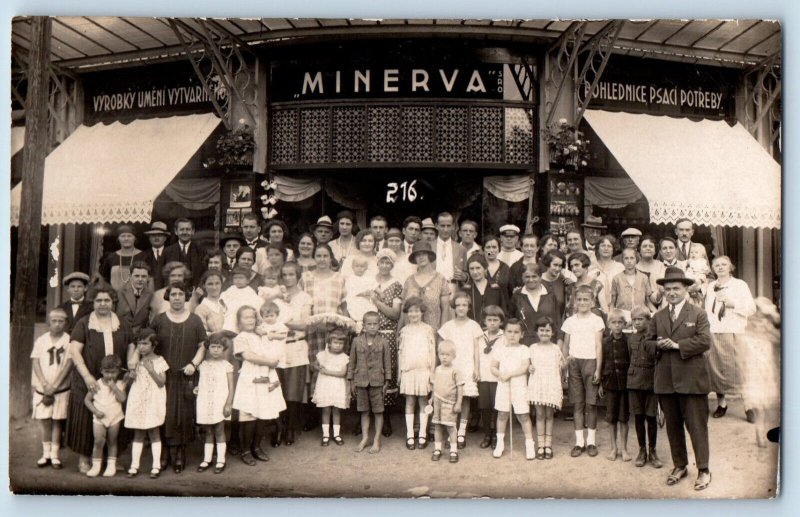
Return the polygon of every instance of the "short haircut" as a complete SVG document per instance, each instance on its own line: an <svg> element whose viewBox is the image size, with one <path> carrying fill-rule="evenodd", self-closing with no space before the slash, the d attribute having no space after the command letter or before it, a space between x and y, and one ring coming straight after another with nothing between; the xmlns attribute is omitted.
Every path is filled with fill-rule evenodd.
<svg viewBox="0 0 800 517"><path fill-rule="evenodd" d="M609 309L607 321L610 323L615 320L621 320L626 323L625 313L620 309L616 308Z"/></svg>
<svg viewBox="0 0 800 517"><path fill-rule="evenodd" d="M551 265L553 260L557 259L561 259L562 263L562 266L566 265L566 261L565 256L560 250L555 249L549 251L543 256L541 261L543 265L548 267Z"/></svg>
<svg viewBox="0 0 800 517"><path fill-rule="evenodd" d="M472 297L466 292L462 290L458 290L455 294L452 299L451 304L451 308L455 308L456 301L460 299L466 299L468 302L468 306L472 306L473 302Z"/></svg>
<svg viewBox="0 0 800 517"><path fill-rule="evenodd" d="M731 273L735 272L735 266L729 256L725 255L720 255L722 256L715 257L712 261L712 265L717 262L721 260L725 260L729 263Z"/></svg>
<svg viewBox="0 0 800 517"><path fill-rule="evenodd" d="M464 229L462 228L466 225L471 225L476 232L478 231L479 227L478 228L478 223L473 220L469 219L465 219L460 222L459 229Z"/></svg>
<svg viewBox="0 0 800 517"><path fill-rule="evenodd" d="M654 246L658 246L659 242L656 238L651 235L647 234L644 234L640 239L640 244L639 242L640 250L642 245L645 241L647 241L651 242Z"/></svg>
<svg viewBox="0 0 800 517"><path fill-rule="evenodd" d="M296 275L298 282L301 278L302 274L302 267L298 264L293 261L291 262L286 262L281 266L280 277L281 279L283 276L283 272L287 267L293 269Z"/></svg>
<svg viewBox="0 0 800 517"><path fill-rule="evenodd" d="M632 252L638 263L638 260L639 256L637 251L633 248L626 248L622 250L620 254L623 255L627 252Z"/></svg>
<svg viewBox="0 0 800 517"><path fill-rule="evenodd" d="M482 312L484 321L487 317L492 316L497 317L501 319L501 321L505 320L505 314L502 308L496 305L488 305L484 307Z"/></svg>
<svg viewBox="0 0 800 517"><path fill-rule="evenodd" d="M376 239L373 231L369 229L363 229L358 232L355 237L355 244L357 248L358 248L363 240L366 236L370 235L373 237L373 241L377 240Z"/></svg>
<svg viewBox="0 0 800 517"><path fill-rule="evenodd" d="M116 355L105 355L101 360L100 369L101 371L116 370L121 370L122 362L120 358Z"/></svg>
<svg viewBox="0 0 800 517"><path fill-rule="evenodd" d="M595 294L594 291L591 286L587 285L581 285L575 288L575 295L576 299L579 294L585 294L590 296L590 298L594 298Z"/></svg>
<svg viewBox="0 0 800 517"><path fill-rule="evenodd" d="M258 313L257 309L251 306L247 305L242 305L237 311L236 318L237 326L237 328L239 324L243 315L247 310L252 310L255 314L259 314Z"/></svg>
<svg viewBox="0 0 800 517"><path fill-rule="evenodd" d="M426 313L427 309L422 298L418 296L413 296L406 299L403 304L402 311L404 313L408 313L410 308L414 307L418 307L422 313Z"/></svg>
<svg viewBox="0 0 800 517"><path fill-rule="evenodd" d="M224 283L224 277L220 271L212 270L207 270L201 278L200 283L201 286L205 285L208 279L215 276L219 278L220 282Z"/></svg>
<svg viewBox="0 0 800 517"><path fill-rule="evenodd" d="M183 223L189 223L191 226L193 230L194 228L194 222L190 219L183 217L176 219L174 223L174 228L177 229L180 224Z"/></svg>
<svg viewBox="0 0 800 517"><path fill-rule="evenodd" d="M598 246L604 241L608 241L612 247L614 252L618 251L618 241L616 237L610 234L606 234L601 236L597 242L596 246Z"/></svg>
<svg viewBox="0 0 800 517"><path fill-rule="evenodd" d="M451 213L444 211L445 212L440 212L436 217L436 221L438 225L439 218L440 219L444 217L449 217L450 219L454 219L453 215Z"/></svg>
<svg viewBox="0 0 800 517"><path fill-rule="evenodd" d="M237 262L243 254L250 253L253 257L254 261L255 261L256 255L256 251L251 248L248 246L242 246L237 250L236 257Z"/></svg>
<svg viewBox="0 0 800 517"><path fill-rule="evenodd" d="M550 317L546 316L545 316L538 318L535 323L535 329L537 330L544 327L549 326L551 327L551 329L555 330L553 321Z"/></svg>
<svg viewBox="0 0 800 517"><path fill-rule="evenodd" d="M409 216L404 219L402 224L402 228L406 228L409 224L416 223L421 227L422 223L422 219L417 216Z"/></svg>
<svg viewBox="0 0 800 517"><path fill-rule="evenodd" d="M339 328L336 328L328 333L328 342L331 342L334 338L339 339L346 341L349 334L344 330Z"/></svg>
<svg viewBox="0 0 800 517"><path fill-rule="evenodd" d="M131 273L136 269L141 269L147 271L148 275L150 275L152 271L150 265L143 261L137 261L139 260L135 261L131 264L130 269Z"/></svg>
<svg viewBox="0 0 800 517"><path fill-rule="evenodd" d="M87 299L94 302L97 296L104 293L109 295L113 303L116 304L118 300L118 295L115 289L109 284L103 282L94 285L90 290L88 296L87 294Z"/></svg>
<svg viewBox="0 0 800 517"><path fill-rule="evenodd" d="M439 343L438 348L438 352L440 353L444 351L447 352L447 351L451 352L455 357L456 353L456 349L455 345L452 341L448 340L444 340Z"/></svg>
<svg viewBox="0 0 800 517"><path fill-rule="evenodd" d="M365 312L365 313L362 318L362 321L367 321L365 320L369 317L375 317L379 319L380 315L377 311L372 310Z"/></svg>
<svg viewBox="0 0 800 517"><path fill-rule="evenodd" d="M286 261L288 257L288 252L286 247L281 243L275 243L271 242L264 246L265 250L265 254L271 249L279 252L282 256L284 261Z"/></svg>
<svg viewBox="0 0 800 517"><path fill-rule="evenodd" d="M56 307L48 311L48 320L54 313L58 313L62 314L65 318L68 318L68 315L65 309L58 307Z"/></svg>
<svg viewBox="0 0 800 517"><path fill-rule="evenodd" d="M694 228L694 224L692 220L686 217L678 219L675 223L675 227L676 227L682 223L687 222Z"/></svg>
<svg viewBox="0 0 800 517"><path fill-rule="evenodd" d="M316 245L314 253L316 254L319 250L323 249L327 251L329 255L332 269L338 269L340 263L336 259L329 244L325 243L321 243Z"/></svg>
<svg viewBox="0 0 800 517"><path fill-rule="evenodd" d="M658 245L659 245L659 249L662 247L664 242L670 242L677 248L677 240L671 237L667 236L660 239Z"/></svg>
<svg viewBox="0 0 800 517"><path fill-rule="evenodd" d="M146 341L152 345L154 349L159 345L159 340L156 332L152 329L145 327L138 332L135 336L134 343L138 344L139 342Z"/></svg>
<svg viewBox="0 0 800 517"><path fill-rule="evenodd" d="M527 331L527 328L525 324L522 320L515 318L511 318L506 321L505 326L507 330L510 325L514 325L519 327L523 334Z"/></svg>
<svg viewBox="0 0 800 517"><path fill-rule="evenodd" d="M386 223L386 224L388 228L388 222L387 218L381 215L374 215L370 220L370 225L371 227L372 223L378 221Z"/></svg>
<svg viewBox="0 0 800 517"><path fill-rule="evenodd" d="M591 260L587 253L581 252L577 252L569 256L568 262L569 262L568 266L571 266L572 262L576 260L579 261L584 268L588 268L591 264Z"/></svg>
<svg viewBox="0 0 800 517"><path fill-rule="evenodd" d="M539 241L539 237L536 235L532 233L526 233L521 237L520 242L524 242L526 240L531 239L535 239L538 247Z"/></svg>
<svg viewBox="0 0 800 517"><path fill-rule="evenodd" d="M222 345L224 350L231 348L233 343L231 338L224 332L215 332L210 335L208 339L205 343L205 348L208 349L212 345Z"/></svg>
<svg viewBox="0 0 800 517"><path fill-rule="evenodd" d="M537 262L530 262L532 263L522 264L522 274L529 272L536 272L539 277L546 271L547 267L543 263Z"/></svg>
<svg viewBox="0 0 800 517"><path fill-rule="evenodd" d="M578 237L582 239L583 238L582 233L579 229L573 229L566 232L565 238L572 234L574 234L578 236Z"/></svg>
<svg viewBox="0 0 800 517"><path fill-rule="evenodd" d="M245 223L245 220L250 220L256 222L257 224L259 223L259 219L257 215L251 212L247 213L246 213L241 216L241 223Z"/></svg>
<svg viewBox="0 0 800 517"><path fill-rule="evenodd" d="M485 248L488 243L493 241L498 245L496 246L500 247L500 242L499 238L495 235L493 234L489 234L484 236L482 240L484 248Z"/></svg>
<svg viewBox="0 0 800 517"><path fill-rule="evenodd" d="M263 317L271 313L275 313L276 315L280 315L280 309L278 305L272 301L263 303L259 310L260 315Z"/></svg>
<svg viewBox="0 0 800 517"><path fill-rule="evenodd" d="M213 248L206 251L203 261L203 263L207 265L210 260L215 257L219 257L223 259L228 258L220 248Z"/></svg>

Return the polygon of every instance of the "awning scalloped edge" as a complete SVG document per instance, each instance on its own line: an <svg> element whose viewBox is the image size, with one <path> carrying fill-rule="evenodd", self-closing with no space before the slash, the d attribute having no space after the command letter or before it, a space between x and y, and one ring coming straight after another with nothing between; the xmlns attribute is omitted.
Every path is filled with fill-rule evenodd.
<svg viewBox="0 0 800 517"><path fill-rule="evenodd" d="M42 225L102 223L145 223L150 222L154 199L134 202L119 202L103 204L93 204L89 202L79 205L75 203L50 205L42 209ZM19 207L11 207L11 226L19 226Z"/></svg>
<svg viewBox="0 0 800 517"><path fill-rule="evenodd" d="M677 202L669 203L654 201L649 201L651 223L657 224L668 223L673 223L682 218L689 218L694 224L709 226L724 226L754 228L780 229L781 219L781 212L779 202L775 208L764 208L719 206L713 205L695 206Z"/></svg>

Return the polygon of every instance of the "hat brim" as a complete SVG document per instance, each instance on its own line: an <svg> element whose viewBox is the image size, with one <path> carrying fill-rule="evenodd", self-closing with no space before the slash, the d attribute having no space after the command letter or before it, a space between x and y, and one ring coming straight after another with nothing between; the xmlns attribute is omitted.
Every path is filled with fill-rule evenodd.
<svg viewBox="0 0 800 517"><path fill-rule="evenodd" d="M688 287L694 284L695 282L694 280L689 278L684 277L682 278L665 278L657 279L656 282L659 285L663 286L667 283L677 282L683 284Z"/></svg>
<svg viewBox="0 0 800 517"><path fill-rule="evenodd" d="M411 253L408 258L410 263L414 264L418 263L416 261L416 256L422 253L425 253L430 255L430 262L434 262L436 259L436 253L432 251L426 250L419 250Z"/></svg>
<svg viewBox="0 0 800 517"><path fill-rule="evenodd" d="M145 235L162 235L169 236L170 234L169 232L161 230L149 230L142 233Z"/></svg>
<svg viewBox="0 0 800 517"><path fill-rule="evenodd" d="M329 229L333 230L333 226L332 224L322 223L317 223L312 226L312 231L314 231L320 227L328 228Z"/></svg>
<svg viewBox="0 0 800 517"><path fill-rule="evenodd" d="M87 277L77 276L67 276L62 282L62 283L65 287L69 285L72 281L76 280L80 281L84 283L84 285L88 286L91 280L87 275Z"/></svg>

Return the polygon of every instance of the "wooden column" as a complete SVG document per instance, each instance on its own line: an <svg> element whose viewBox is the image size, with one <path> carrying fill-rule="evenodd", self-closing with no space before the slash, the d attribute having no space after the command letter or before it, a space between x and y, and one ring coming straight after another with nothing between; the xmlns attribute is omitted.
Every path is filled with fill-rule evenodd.
<svg viewBox="0 0 800 517"><path fill-rule="evenodd" d="M39 249L41 234L42 201L44 166L48 145L47 109L50 53L51 19L46 17L31 17L30 61L28 73L28 89L26 101L26 126L20 213L17 261L10 344L10 398L9 413L12 418L24 417L30 410L30 354L32 349L37 300Z"/></svg>

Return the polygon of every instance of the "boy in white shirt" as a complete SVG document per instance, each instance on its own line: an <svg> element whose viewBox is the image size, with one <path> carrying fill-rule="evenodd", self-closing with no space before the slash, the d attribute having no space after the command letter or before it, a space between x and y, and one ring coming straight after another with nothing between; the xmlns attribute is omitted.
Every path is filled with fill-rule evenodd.
<svg viewBox="0 0 800 517"><path fill-rule="evenodd" d="M61 429L66 418L69 398L69 384L68 375L71 363L68 357L69 334L64 332L67 322L67 314L64 309L54 308L48 315L49 332L36 339L31 356L32 364L33 411L33 418L39 421L42 434L43 455L37 462L37 467L44 467L49 464L55 469L61 469L62 465L59 456Z"/></svg>
<svg viewBox="0 0 800 517"><path fill-rule="evenodd" d="M596 446L597 404L598 387L602 369L602 340L605 324L600 317L591 312L593 296L593 290L588 286L581 286L576 289L576 314L566 319L562 325L564 336L562 353L567 357L569 373L568 391L570 400L574 403L574 426L577 443L571 452L571 457L579 457L585 449L592 458L599 453ZM584 412L588 429L585 443L583 433L584 425Z"/></svg>

